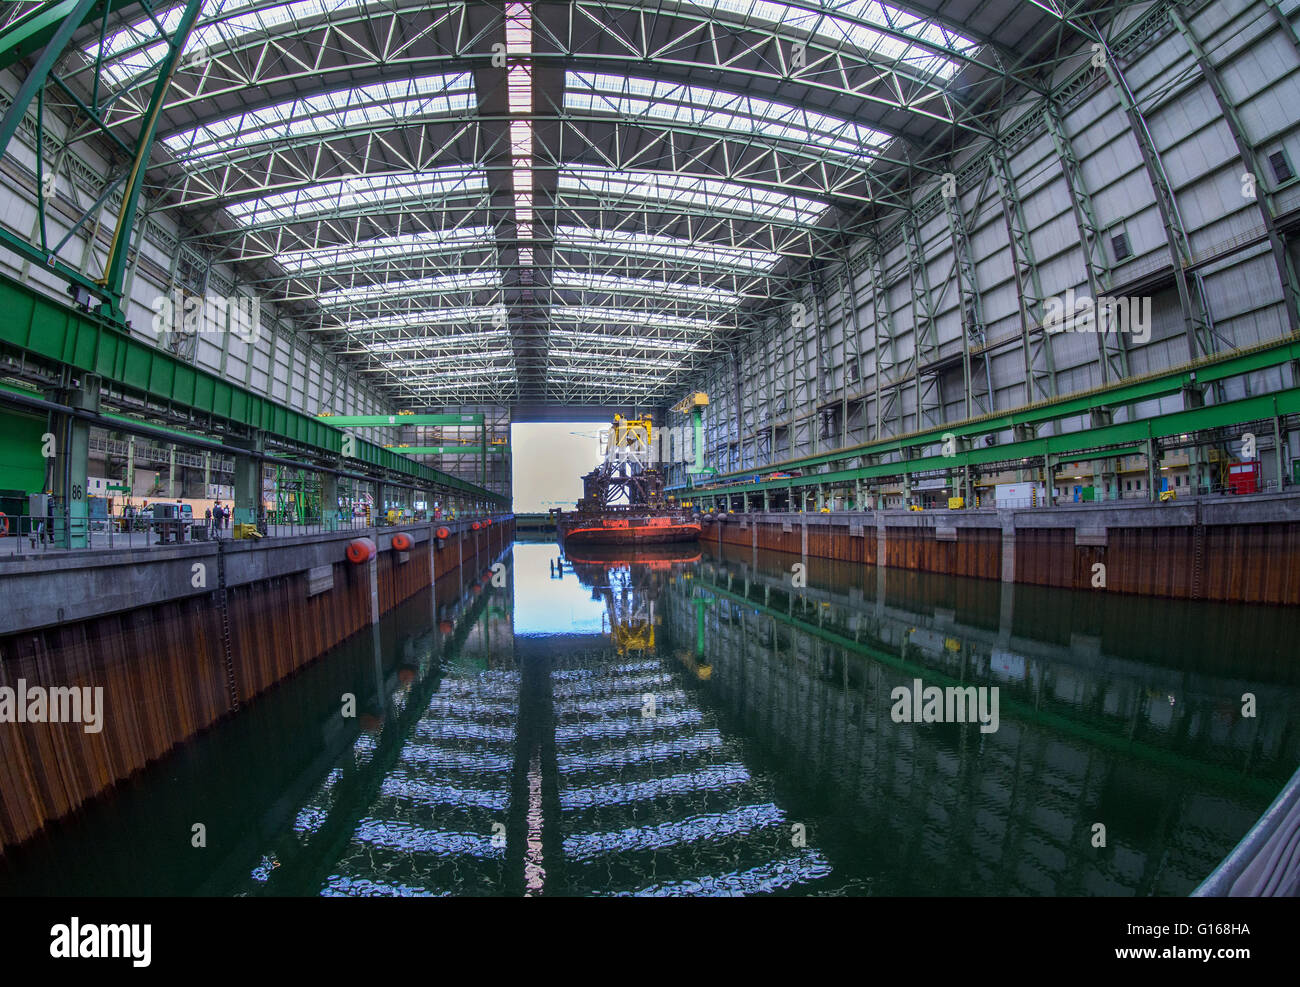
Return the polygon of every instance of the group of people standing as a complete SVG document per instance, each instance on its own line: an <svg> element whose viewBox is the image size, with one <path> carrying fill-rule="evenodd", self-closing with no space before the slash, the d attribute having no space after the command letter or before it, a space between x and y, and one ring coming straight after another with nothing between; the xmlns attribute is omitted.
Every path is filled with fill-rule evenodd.
<svg viewBox="0 0 1300 987"><path fill-rule="evenodd" d="M205 510L205 518L210 536L215 529L218 538L222 528L229 529L231 522L231 511L229 506L222 505L220 501L216 501L215 506Z"/></svg>

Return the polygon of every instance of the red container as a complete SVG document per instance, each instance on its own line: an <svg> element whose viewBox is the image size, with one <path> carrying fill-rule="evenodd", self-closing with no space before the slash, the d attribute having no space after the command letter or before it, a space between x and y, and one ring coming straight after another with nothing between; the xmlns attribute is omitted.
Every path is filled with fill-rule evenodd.
<svg viewBox="0 0 1300 987"><path fill-rule="evenodd" d="M1251 494L1259 492L1261 484L1260 462L1257 460L1231 464L1229 470L1229 489L1232 494Z"/></svg>

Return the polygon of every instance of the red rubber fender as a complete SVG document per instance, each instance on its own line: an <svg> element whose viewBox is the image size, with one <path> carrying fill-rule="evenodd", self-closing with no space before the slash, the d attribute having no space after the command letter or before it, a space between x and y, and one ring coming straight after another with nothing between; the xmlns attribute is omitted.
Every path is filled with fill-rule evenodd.
<svg viewBox="0 0 1300 987"><path fill-rule="evenodd" d="M405 533L397 533L392 538L391 544L393 549L397 551L408 551L412 545L412 541L409 535Z"/></svg>
<svg viewBox="0 0 1300 987"><path fill-rule="evenodd" d="M450 531L445 527L439 527L434 534L439 541L447 539L450 535Z"/></svg>
<svg viewBox="0 0 1300 987"><path fill-rule="evenodd" d="M489 526L492 524L492 520L489 516L489 518L485 519L484 524Z"/></svg>
<svg viewBox="0 0 1300 987"><path fill-rule="evenodd" d="M366 562L377 554L377 547L373 539L366 537L351 540L348 544L346 550L347 559L354 564L360 564Z"/></svg>
<svg viewBox="0 0 1300 987"><path fill-rule="evenodd" d="M480 578L485 582L490 581L492 574L492 570L488 569L483 572Z"/></svg>
<svg viewBox="0 0 1300 987"><path fill-rule="evenodd" d="M9 531L9 524L7 516L2 512L0 512L0 537L4 537L8 535Z"/></svg>
<svg viewBox="0 0 1300 987"><path fill-rule="evenodd" d="M482 587L479 583L475 583L471 585L471 592L475 595L481 595Z"/></svg>
<svg viewBox="0 0 1300 987"><path fill-rule="evenodd" d="M454 624L450 621L443 620L439 623L438 627L440 632L444 634L449 634L453 632L454 628Z"/></svg>
<svg viewBox="0 0 1300 987"><path fill-rule="evenodd" d="M474 521L471 526L472 530L476 531L480 530L481 526L480 522Z"/></svg>

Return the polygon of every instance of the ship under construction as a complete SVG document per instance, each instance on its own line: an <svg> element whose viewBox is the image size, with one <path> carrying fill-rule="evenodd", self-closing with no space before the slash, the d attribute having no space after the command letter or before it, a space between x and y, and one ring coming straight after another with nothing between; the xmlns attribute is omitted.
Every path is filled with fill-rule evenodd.
<svg viewBox="0 0 1300 987"><path fill-rule="evenodd" d="M557 533L566 550L585 545L609 545L633 547L697 541L701 531L701 524L664 495L664 476L656 466L654 425L650 416L628 420L615 414L612 424L603 434L604 459L595 469L583 476L583 495L572 513L557 512Z"/></svg>

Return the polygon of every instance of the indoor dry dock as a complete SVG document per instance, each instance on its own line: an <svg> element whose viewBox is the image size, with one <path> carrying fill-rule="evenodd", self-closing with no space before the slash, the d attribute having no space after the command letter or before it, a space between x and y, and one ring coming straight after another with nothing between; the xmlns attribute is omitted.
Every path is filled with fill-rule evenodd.
<svg viewBox="0 0 1300 987"><path fill-rule="evenodd" d="M1300 11L1295 0L656 0L505 0L54 0L7 4L0 21L0 894L44 897L591 896L1272 897L1300 894L1300 278Z"/></svg>

